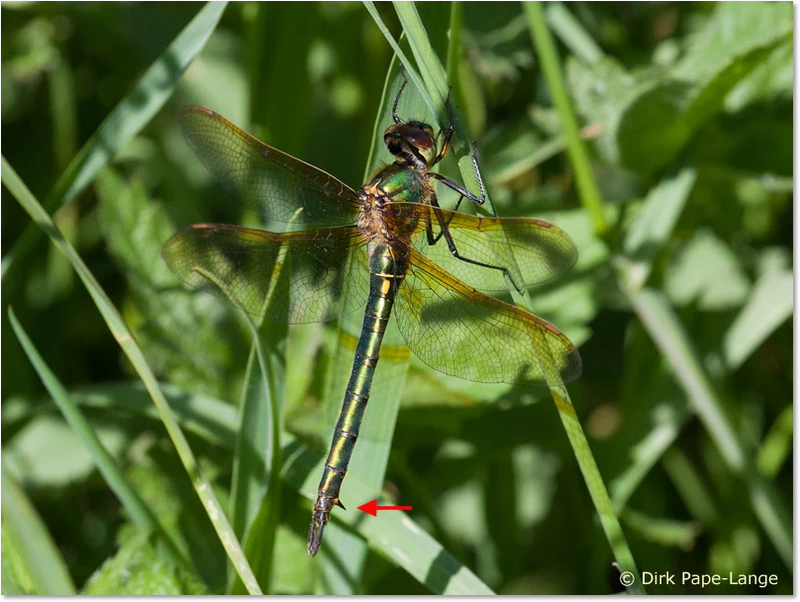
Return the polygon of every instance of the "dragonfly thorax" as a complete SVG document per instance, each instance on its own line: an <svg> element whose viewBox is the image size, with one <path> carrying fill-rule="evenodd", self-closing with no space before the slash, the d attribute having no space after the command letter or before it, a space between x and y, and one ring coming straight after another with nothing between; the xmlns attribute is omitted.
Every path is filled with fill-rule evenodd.
<svg viewBox="0 0 800 602"><path fill-rule="evenodd" d="M384 141L388 150L397 158L397 162L410 164L417 169L423 170L430 166L437 154L435 137L431 126L418 121L412 121L405 123L398 123L387 128L384 133Z"/></svg>

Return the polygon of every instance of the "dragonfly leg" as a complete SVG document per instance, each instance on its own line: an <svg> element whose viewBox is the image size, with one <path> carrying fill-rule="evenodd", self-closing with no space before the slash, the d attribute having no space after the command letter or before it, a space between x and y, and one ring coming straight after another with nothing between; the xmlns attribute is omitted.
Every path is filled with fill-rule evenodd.
<svg viewBox="0 0 800 602"><path fill-rule="evenodd" d="M431 172L426 173L427 177L433 178L455 191L461 195L480 205L484 205L486 198L485 188L477 163L477 153L476 144L473 140L472 145L471 159L476 178L480 188L480 196L476 196L464 187L439 174Z"/></svg>
<svg viewBox="0 0 800 602"><path fill-rule="evenodd" d="M400 68L403 76L403 82L400 87L397 94L393 105L392 112L392 116L395 123L397 124L404 123L397 114L397 108L402 94L408 83L408 78L406 74L404 69L401 64Z"/></svg>
<svg viewBox="0 0 800 602"><path fill-rule="evenodd" d="M426 230L427 242L429 246L433 246L440 240L443 235L443 228L438 234L434 235L432 222L429 220L426 225ZM465 197L461 194L451 216L446 220L446 224L448 227L458 209L461 203ZM434 197L432 200L432 207L439 208L438 201ZM437 220L441 223L443 218L437 216Z"/></svg>
<svg viewBox="0 0 800 602"><path fill-rule="evenodd" d="M460 194L460 195L469 199L479 205L483 205L485 201L485 193L482 187L482 192L480 197L475 195L459 184L437 173L427 172L427 177L433 178Z"/></svg>
<svg viewBox="0 0 800 602"><path fill-rule="evenodd" d="M449 124L444 136L441 149L436 158L432 161L431 166L432 166L441 161L447 153L449 149L450 142L455 130L455 120L450 99L452 87L448 87L448 92L445 103L448 113Z"/></svg>
<svg viewBox="0 0 800 602"><path fill-rule="evenodd" d="M438 202L434 197L432 200L432 209L440 226L440 231L438 235L433 235L431 220L426 227L427 240L430 245L435 244L443 236L452 255L458 260L478 266L501 271L509 280L518 291L522 292L523 288L514 279L510 271L505 267L486 263L471 259L460 254L450 231L449 227L449 223L454 216L453 212L447 221L440 209Z"/></svg>

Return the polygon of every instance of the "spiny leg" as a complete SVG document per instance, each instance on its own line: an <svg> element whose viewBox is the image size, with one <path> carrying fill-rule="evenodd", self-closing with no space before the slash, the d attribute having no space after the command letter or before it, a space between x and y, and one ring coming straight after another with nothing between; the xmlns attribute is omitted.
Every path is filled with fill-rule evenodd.
<svg viewBox="0 0 800 602"><path fill-rule="evenodd" d="M457 192L461 195L468 198L479 205L484 205L486 196L485 188L477 162L477 146L475 141L471 142L471 159L475 176L480 188L480 195L479 197L470 192L463 187L445 177L435 173L428 172L428 177L433 177ZM450 100L452 88L450 86L445 103L448 113L449 123L448 128L444 136L441 150L431 163L429 168L441 161L446 155L449 149L450 142L455 131L455 118Z"/></svg>
<svg viewBox="0 0 800 602"><path fill-rule="evenodd" d="M450 231L449 224L453 216L446 220L439 208L438 200L434 195L431 201L433 210L440 227L440 232L435 236L433 232L432 223L429 221L426 227L427 240L429 245L435 245L443 235L449 249L454 257L462 261L478 266L501 271L520 293L524 289L518 285L507 268L471 259L460 254ZM473 140L472 145L471 159L476 178L480 188L480 197L476 196L464 187L437 173L428 172L427 176L433 178L459 193L459 198L454 211L457 211L463 199L467 198L480 205L484 205L486 196L484 184L477 163L477 151L476 144ZM455 127L455 121L449 101L450 92L446 102L450 119L450 123L442 151L433 163L435 163L443 158Z"/></svg>
<svg viewBox="0 0 800 602"><path fill-rule="evenodd" d="M521 287L515 282L509 270L505 267L486 263L471 259L460 254L450 231L449 224L453 217L453 213L446 221L440 209L437 198L433 196L431 203L433 211L440 226L440 232L434 236L432 221L427 222L426 229L427 242L430 246L434 245L444 236L449 249L456 259L482 267L499 270L510 280L517 290L522 291ZM456 212L465 197L480 205L484 205L486 197L485 188L477 163L477 152L476 143L472 141L471 159L475 175L480 188L480 197L476 196L464 187L437 173L427 172L427 176L435 179L457 192L460 196L455 208ZM449 124L444 136L441 150L431 163L431 167L442 160L446 155L449 149L450 142L455 131L455 118L450 99L452 87L449 87L445 103L448 112Z"/></svg>
<svg viewBox="0 0 800 602"><path fill-rule="evenodd" d="M481 188L481 196L479 197L475 195L462 186L443 176L437 173L427 172L427 177L433 178L455 191L459 193L462 197L466 197L477 204L482 205L485 203L485 192L482 181L480 180L480 176L478 176Z"/></svg>

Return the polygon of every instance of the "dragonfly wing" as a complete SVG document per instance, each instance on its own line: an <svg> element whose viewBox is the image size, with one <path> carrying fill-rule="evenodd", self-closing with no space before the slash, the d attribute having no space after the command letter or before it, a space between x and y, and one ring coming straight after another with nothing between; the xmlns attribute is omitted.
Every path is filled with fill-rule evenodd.
<svg viewBox="0 0 800 602"><path fill-rule="evenodd" d="M355 191L334 177L319 169L263 143L213 111L199 106L184 107L179 116L180 128L193 152L218 181L243 205L258 212L267 219L287 223L323 225L344 225L353 223L359 208Z"/></svg>
<svg viewBox="0 0 800 602"><path fill-rule="evenodd" d="M566 383L577 379L581 373L581 357L569 339L554 327L532 314L481 293L461 282L412 249L411 266L400 289L394 311L399 329L409 346L422 361L436 370L465 379L483 382L502 382L521 385Z"/></svg>
<svg viewBox="0 0 800 602"><path fill-rule="evenodd" d="M429 245L426 230L429 221L433 235L438 236L442 231L441 221L445 222L459 255L484 264L506 267L516 264L519 268L520 274L511 273L515 284L520 288L548 281L569 270L577 261L577 250L573 242L565 232L556 226L540 220L528 218L498 218L482 217L430 207L422 215L413 243L416 249L458 279L481 291L506 291L508 287L503 271L479 266L462 260L453 255L443 235L434 245ZM441 211L441 219L435 214Z"/></svg>
<svg viewBox="0 0 800 602"><path fill-rule="evenodd" d="M170 269L186 284L228 300L238 307L254 315L291 323L303 323L327 321L364 307L369 291L369 282L365 241L356 227L337 227L279 234L259 230L219 224L198 224L178 232L165 243L162 254Z"/></svg>

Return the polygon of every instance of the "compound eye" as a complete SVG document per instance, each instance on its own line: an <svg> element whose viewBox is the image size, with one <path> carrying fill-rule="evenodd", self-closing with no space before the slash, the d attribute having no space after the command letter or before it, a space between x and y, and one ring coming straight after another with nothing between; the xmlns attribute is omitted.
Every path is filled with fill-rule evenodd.
<svg viewBox="0 0 800 602"><path fill-rule="evenodd" d="M406 136L409 143L418 148L430 149L433 145L433 138L425 130L419 130L415 132L411 132Z"/></svg>

